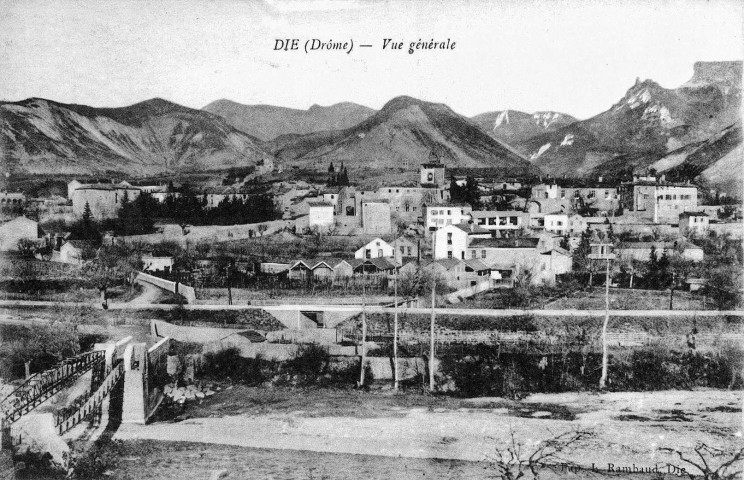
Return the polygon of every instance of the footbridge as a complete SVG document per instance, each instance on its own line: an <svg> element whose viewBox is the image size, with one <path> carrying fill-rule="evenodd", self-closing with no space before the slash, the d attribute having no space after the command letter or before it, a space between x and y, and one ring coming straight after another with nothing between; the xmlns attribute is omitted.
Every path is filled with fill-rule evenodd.
<svg viewBox="0 0 744 480"><path fill-rule="evenodd" d="M54 430L62 437L84 421L89 421L93 427L100 425L109 397L118 386L122 392L123 404L117 403L118 412L106 411L111 417L123 422L144 423L155 413L164 396L163 388L167 381L167 355L171 340L167 337L148 349L145 343L133 343L131 336L114 343L96 344L93 351L67 358L51 368L31 376L0 402L0 426L3 450L11 450L23 441L20 434L14 431L14 426L25 416L34 414L37 408L47 403L56 395L78 383L83 376L90 373L90 385L83 395L75 400L74 404L58 410L54 415Z"/></svg>

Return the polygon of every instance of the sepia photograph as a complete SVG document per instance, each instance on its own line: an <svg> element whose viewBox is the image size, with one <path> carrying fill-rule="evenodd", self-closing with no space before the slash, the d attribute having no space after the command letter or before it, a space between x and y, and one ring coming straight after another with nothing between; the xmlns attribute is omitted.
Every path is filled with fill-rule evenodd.
<svg viewBox="0 0 744 480"><path fill-rule="evenodd" d="M0 480L417 480L421 479L504 480L744 480L744 145L742 141L742 68L744 60L744 2L726 0L0 0Z"/></svg>

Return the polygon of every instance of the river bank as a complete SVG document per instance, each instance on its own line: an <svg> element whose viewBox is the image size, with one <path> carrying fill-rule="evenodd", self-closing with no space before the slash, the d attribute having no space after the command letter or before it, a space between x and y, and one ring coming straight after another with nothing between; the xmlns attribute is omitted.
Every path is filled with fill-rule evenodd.
<svg viewBox="0 0 744 480"><path fill-rule="evenodd" d="M369 402L370 408L348 408L324 401L322 397L298 393L298 399L289 404L278 401L261 406L259 410L231 408L232 414L222 408L227 395L231 403L241 393L247 406L255 405L246 391L216 396L189 411L191 418L176 422L158 422L146 426L122 425L114 437L121 441L193 442L199 444L324 453L487 463L508 450L514 438L524 456L558 436L578 431L591 432L592 436L566 448L554 461L574 464L590 470L627 467L650 468L657 466L690 470L675 453L661 449L672 448L694 455L693 448L701 443L721 448L742 448L742 391L697 390L693 391L631 392L599 394L579 393L533 395L520 402L524 408L501 399L472 399L441 406L398 406L390 402ZM238 460L226 470L242 468ZM361 401L355 392L352 401ZM723 456L710 461L724 461Z"/></svg>

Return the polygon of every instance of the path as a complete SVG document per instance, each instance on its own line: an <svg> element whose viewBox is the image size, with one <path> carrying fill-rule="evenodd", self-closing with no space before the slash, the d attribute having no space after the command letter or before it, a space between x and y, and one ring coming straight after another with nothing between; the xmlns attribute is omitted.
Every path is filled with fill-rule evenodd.
<svg viewBox="0 0 744 480"><path fill-rule="evenodd" d="M147 282L138 279L136 282L143 288L141 294L126 303L130 305L148 305L155 304L159 298L161 294L161 289Z"/></svg>

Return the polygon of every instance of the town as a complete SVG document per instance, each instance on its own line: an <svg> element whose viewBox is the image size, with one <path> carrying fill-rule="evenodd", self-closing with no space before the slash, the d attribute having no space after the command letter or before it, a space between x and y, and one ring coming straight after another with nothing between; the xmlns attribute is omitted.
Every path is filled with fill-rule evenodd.
<svg viewBox="0 0 744 480"><path fill-rule="evenodd" d="M0 480L419 480L423 479L610 480L625 474L636 480L741 480L744 469L744 148L741 107L744 6L732 1L402 1L314 0L143 2L112 0L0 1L0 394Z"/></svg>

